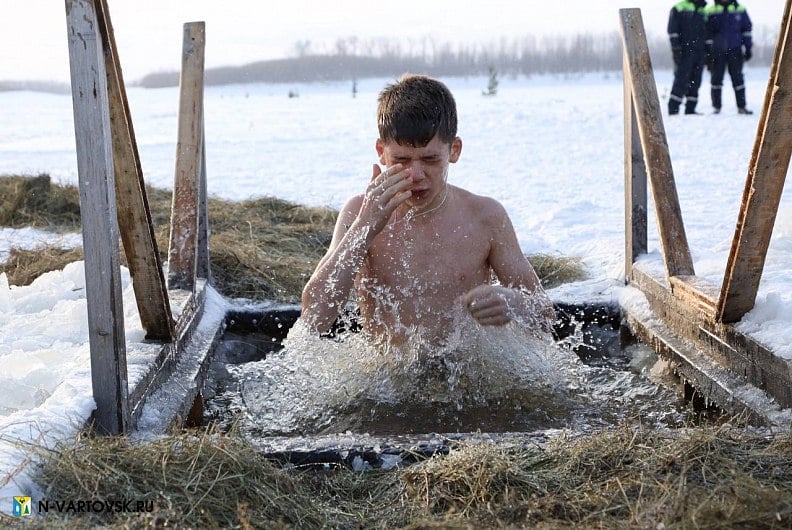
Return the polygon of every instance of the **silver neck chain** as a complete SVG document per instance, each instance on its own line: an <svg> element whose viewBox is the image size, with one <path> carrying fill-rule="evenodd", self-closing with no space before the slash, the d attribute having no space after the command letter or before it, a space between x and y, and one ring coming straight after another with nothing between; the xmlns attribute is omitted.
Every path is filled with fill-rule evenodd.
<svg viewBox="0 0 792 530"><path fill-rule="evenodd" d="M448 189L446 185L444 188L444 194L442 199L440 203L436 206L424 211L412 214L413 209L408 210L403 219L406 221L410 221L418 217L424 216L429 214L441 208L445 204L448 194Z"/></svg>

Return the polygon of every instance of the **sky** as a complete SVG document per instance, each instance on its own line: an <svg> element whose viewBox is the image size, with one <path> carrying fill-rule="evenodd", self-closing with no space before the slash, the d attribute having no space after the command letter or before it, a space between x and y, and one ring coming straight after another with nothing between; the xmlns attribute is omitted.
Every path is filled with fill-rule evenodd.
<svg viewBox="0 0 792 530"><path fill-rule="evenodd" d="M125 80L134 81L151 72L179 70L183 27L184 22L205 21L207 34L206 67L243 64L259 60L287 57L294 54L294 43L308 39L315 45L331 47L337 39L355 36L361 39L396 38L405 42L430 36L437 42L492 42L504 37L561 35L582 32L605 33L618 30L618 8L640 7L649 34L664 34L670 9L676 0L569 0L550 2L508 0L478 1L449 1L401 0L396 4L378 4L363 0L263 2L259 0L108 0ZM26 0L12 3L0 19L0 80L20 80L24 79L69 81L68 51L64 2L59 0ZM778 31L785 0L753 0L744 3L756 26Z"/></svg>

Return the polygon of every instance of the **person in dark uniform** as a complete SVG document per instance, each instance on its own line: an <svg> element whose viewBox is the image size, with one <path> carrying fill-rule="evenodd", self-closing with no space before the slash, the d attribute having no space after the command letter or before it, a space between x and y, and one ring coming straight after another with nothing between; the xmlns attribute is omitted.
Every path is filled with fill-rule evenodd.
<svg viewBox="0 0 792 530"><path fill-rule="evenodd" d="M715 5L707 8L707 66L711 73L711 98L715 113L719 113L722 106L722 93L724 74L728 68L734 91L739 114L753 114L746 107L746 99L743 66L744 62L750 60L752 55L752 23L746 9L735 0L715 0Z"/></svg>
<svg viewBox="0 0 792 530"><path fill-rule="evenodd" d="M685 114L696 114L696 106L698 102L698 92L701 82L705 56L705 47L706 29L705 16L706 0L684 0L679 2L671 9L668 24L668 30L674 62L674 80L668 104L668 111L670 115L678 114L683 100L685 103Z"/></svg>

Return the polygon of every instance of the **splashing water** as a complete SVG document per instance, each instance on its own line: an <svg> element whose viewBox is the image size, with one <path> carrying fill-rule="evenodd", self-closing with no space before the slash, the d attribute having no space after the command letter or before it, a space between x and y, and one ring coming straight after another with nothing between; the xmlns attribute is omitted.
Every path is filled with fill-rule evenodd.
<svg viewBox="0 0 792 530"><path fill-rule="evenodd" d="M658 425L680 425L692 419L692 411L680 411L678 393L635 372L648 373L654 355L646 346L630 346L625 353L644 364L643 369L616 369L608 364L591 367L580 362L574 351L545 337L538 337L515 324L499 327L482 327L461 311L455 317L453 331L444 347L429 350L417 329L408 343L397 347L371 341L364 333L345 333L334 339L320 338L298 319L284 342L285 348L264 360L227 367L234 389L226 406L230 412L241 412L241 428L252 436L336 434L350 432L386 435L440 432L510 432L565 428L581 431L617 423L621 418L639 416Z"/></svg>
<svg viewBox="0 0 792 530"><path fill-rule="evenodd" d="M458 303L441 315L428 308L420 308L407 319L418 324L400 322L400 302L422 292L422 284L408 283L391 290L374 282L360 282L358 294L367 293L375 303L368 318L389 325L369 331L340 333L334 338L321 338L299 319L283 342L284 349L269 356L266 360L227 367L238 390L236 408L243 413L242 428L254 436L332 434L351 432L377 434L408 434L438 432L515 432L567 427L581 429L615 422L629 414L646 416L647 410L657 418L676 414L672 392L633 373L583 365L571 347L582 342L583 326L579 325L575 334L556 344L538 322L514 320L505 326L482 326ZM436 322L449 322L447 335L438 340ZM355 329L348 316L343 329ZM423 327L425 315L429 315L430 327Z"/></svg>
<svg viewBox="0 0 792 530"><path fill-rule="evenodd" d="M320 339L298 320L284 342L284 349L263 361L228 368L238 380L246 414L245 427L259 435L341 433L349 430L382 434L437 432L528 430L566 425L580 402L580 365L574 353L558 347L547 337L539 337L514 323L500 327L481 326L460 308L454 311L452 332L440 348L429 348L419 329L412 329L407 342L398 346L374 341L364 333L346 333L335 339Z"/></svg>

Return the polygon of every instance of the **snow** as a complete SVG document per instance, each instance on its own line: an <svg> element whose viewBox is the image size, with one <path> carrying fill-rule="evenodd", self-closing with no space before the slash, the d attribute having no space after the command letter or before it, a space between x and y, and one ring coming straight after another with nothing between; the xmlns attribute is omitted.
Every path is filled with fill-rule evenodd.
<svg viewBox="0 0 792 530"><path fill-rule="evenodd" d="M33 228L27 227L17 229L11 228L0 227L0 262L4 262L8 259L10 249L14 248L24 250L31 250L46 246L55 246L67 249L82 246L82 237L80 233L74 233L54 234Z"/></svg>
<svg viewBox="0 0 792 530"><path fill-rule="evenodd" d="M645 310L645 300L635 289L623 287L624 236L622 79L617 73L558 77L502 78L497 97L480 97L487 78L445 79L457 97L463 150L460 161L450 169L450 182L500 200L509 212L524 251L582 257L589 279L557 288L549 294L558 301L611 300L629 306L633 312ZM205 98L209 194L235 200L269 194L308 205L340 206L348 195L363 190L375 161L375 96L387 80L359 80L357 98L351 96L351 82L308 85L242 85L207 88ZM20 445L32 441L48 444L73 435L93 411L83 265L75 262L61 271L48 273L27 287L9 286L5 276L0 276L0 425L0 497L8 498L30 488ZM768 68L746 69L748 103L755 115L737 116L729 86L721 115L709 114L707 84L701 94L701 116L664 117L683 216L697 274L720 286L732 239L768 77ZM77 183L71 97L27 92L0 92L0 174L51 174L56 181ZM736 326L786 359L792 358L792 198L785 188L755 307ZM145 177L149 184L170 188L174 169L178 90L129 88L130 105ZM130 389L141 376L157 349L144 341L127 271L123 277ZM53 236L33 229L0 229L0 260L12 246L27 248L47 242L68 246L79 243L79 234ZM650 213L648 266L662 270L654 215ZM664 98L672 81L670 72L658 72L658 93ZM289 89L296 89L300 98L287 99Z"/></svg>

